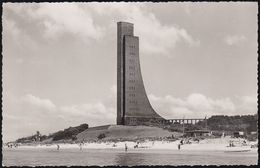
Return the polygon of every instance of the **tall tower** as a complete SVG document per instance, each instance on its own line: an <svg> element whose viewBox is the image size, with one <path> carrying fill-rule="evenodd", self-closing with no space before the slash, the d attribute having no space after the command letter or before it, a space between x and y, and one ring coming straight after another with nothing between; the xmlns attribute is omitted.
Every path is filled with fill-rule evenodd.
<svg viewBox="0 0 260 168"><path fill-rule="evenodd" d="M162 123L167 121L156 113L152 107L147 97L142 78L140 66L139 55L139 38L134 35L134 28L132 23L122 22L118 22L117 25L117 125L150 125L154 123Z"/></svg>

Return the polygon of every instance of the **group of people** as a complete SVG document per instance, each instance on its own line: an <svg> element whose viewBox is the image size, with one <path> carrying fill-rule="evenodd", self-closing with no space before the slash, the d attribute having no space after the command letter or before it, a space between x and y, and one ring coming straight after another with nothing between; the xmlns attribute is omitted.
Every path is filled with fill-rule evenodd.
<svg viewBox="0 0 260 168"><path fill-rule="evenodd" d="M14 148L12 147L17 148L18 146L18 144L16 143L12 143L14 144L10 143L8 144L7 145L8 148Z"/></svg>
<svg viewBox="0 0 260 168"><path fill-rule="evenodd" d="M83 148L84 142L80 142L82 143L79 143L79 147L81 151ZM58 143L57 145L57 149L59 152L60 148L60 145Z"/></svg>
<svg viewBox="0 0 260 168"><path fill-rule="evenodd" d="M137 142L137 143L134 147L134 148L138 148L139 142Z"/></svg>
<svg viewBox="0 0 260 168"><path fill-rule="evenodd" d="M238 146L239 144L243 146L247 146L248 145L246 140L241 141L243 142L240 141L235 143L238 143ZM230 140L229 143L229 147L235 147L235 146L234 142L236 141Z"/></svg>

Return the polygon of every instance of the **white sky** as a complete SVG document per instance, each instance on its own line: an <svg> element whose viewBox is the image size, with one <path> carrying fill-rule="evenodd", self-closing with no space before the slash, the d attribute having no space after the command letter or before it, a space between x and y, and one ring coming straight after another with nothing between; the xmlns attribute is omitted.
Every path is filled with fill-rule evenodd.
<svg viewBox="0 0 260 168"><path fill-rule="evenodd" d="M45 134L57 131L72 126L87 123L92 126L116 123L116 21L126 21L134 23L135 35L139 36L141 67L146 90L152 105L159 114L166 118L195 117L202 117L221 114L228 115L253 114L257 113L257 3L238 2L234 3L193 3L189 2L183 3L170 3L41 3L18 3L4 3L3 8L3 71L3 140L6 141L33 134L38 130Z"/></svg>

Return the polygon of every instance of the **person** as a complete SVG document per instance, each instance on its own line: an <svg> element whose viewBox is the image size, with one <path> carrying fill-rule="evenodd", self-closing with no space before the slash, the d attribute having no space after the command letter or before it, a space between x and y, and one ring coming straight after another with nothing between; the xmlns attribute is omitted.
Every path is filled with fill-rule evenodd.
<svg viewBox="0 0 260 168"><path fill-rule="evenodd" d="M58 149L59 151L60 147L57 143L57 151Z"/></svg>
<svg viewBox="0 0 260 168"><path fill-rule="evenodd" d="M81 151L82 149L82 145L84 144L81 143L79 145Z"/></svg>
<svg viewBox="0 0 260 168"><path fill-rule="evenodd" d="M180 148L181 144L178 144L178 150L180 150Z"/></svg>
<svg viewBox="0 0 260 168"><path fill-rule="evenodd" d="M245 145L243 146L247 145L246 140L243 140L242 145Z"/></svg>
<svg viewBox="0 0 260 168"><path fill-rule="evenodd" d="M125 151L127 151L127 147L128 149L126 142L125 144Z"/></svg>

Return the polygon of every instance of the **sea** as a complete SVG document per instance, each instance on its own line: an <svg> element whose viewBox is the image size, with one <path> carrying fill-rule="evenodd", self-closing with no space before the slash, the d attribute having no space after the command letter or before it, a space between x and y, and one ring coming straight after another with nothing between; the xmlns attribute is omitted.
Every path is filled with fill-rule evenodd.
<svg viewBox="0 0 260 168"><path fill-rule="evenodd" d="M41 149L37 148L33 149L19 148L2 148L3 160L1 165L8 166L93 166L95 165L100 166L113 165L126 166L149 165L256 165L258 161L258 155L257 151L241 152L208 151L188 151L169 150L147 149L133 149L126 151L123 149L81 149L83 150L75 149L60 149L59 151L56 149Z"/></svg>

